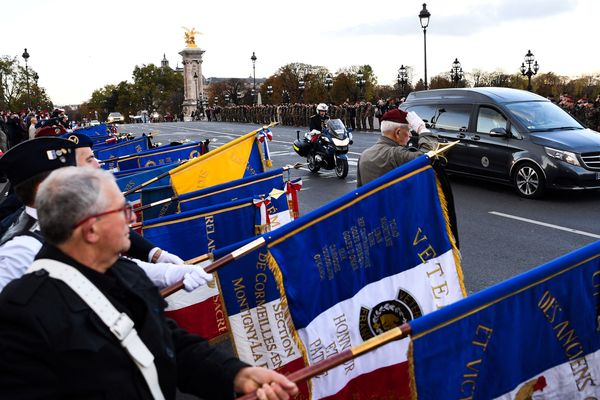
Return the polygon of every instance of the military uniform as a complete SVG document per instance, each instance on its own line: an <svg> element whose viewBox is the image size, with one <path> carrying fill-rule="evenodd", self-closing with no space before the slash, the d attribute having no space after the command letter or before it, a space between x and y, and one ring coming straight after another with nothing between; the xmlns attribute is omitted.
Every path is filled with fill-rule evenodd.
<svg viewBox="0 0 600 400"><path fill-rule="evenodd" d="M381 136L375 145L365 150L360 156L357 169L357 188L381 176L399 166L420 156L428 151L435 149L438 142L434 137L426 134L419 135L419 149L415 151L398 144L391 139L384 136Z"/></svg>
<svg viewBox="0 0 600 400"><path fill-rule="evenodd" d="M0 361L0 399L152 399L151 394L138 368L117 339L87 304L64 283L49 277L46 271L41 270L11 282L0 295L0 342L3 346ZM38 258L48 258L68 264L80 272L103 293L118 311L126 313L134 322L139 336L154 357L162 392L167 400L175 399L176 388L206 399L233 399L233 379L246 364L209 346L205 340L182 330L172 321L165 319L164 312L166 304L152 283L134 263L121 258L104 274L85 267L52 246L44 246Z"/></svg>

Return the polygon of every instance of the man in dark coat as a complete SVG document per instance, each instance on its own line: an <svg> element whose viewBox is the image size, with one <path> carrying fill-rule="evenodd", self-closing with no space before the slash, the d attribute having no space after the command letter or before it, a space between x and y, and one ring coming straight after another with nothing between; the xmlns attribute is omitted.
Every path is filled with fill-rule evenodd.
<svg viewBox="0 0 600 400"><path fill-rule="evenodd" d="M175 399L176 389L208 399L230 399L236 393L248 393L257 389L259 399L286 399L297 393L297 386L278 373L262 368L250 367L236 358L210 347L206 341L182 330L173 322L165 319L163 312L166 304L154 286L138 266L119 256L130 246L128 223L135 222L135 215L127 205L111 174L99 169L67 167L54 171L40 186L36 200L41 230L47 241L38 255L36 263L46 263L41 268L11 282L0 295L0 399ZM103 296L121 316L113 324L106 322L105 311L93 307L94 301ZM53 263L65 270L63 278L59 278L48 265ZM87 282L94 290L76 291ZM128 329L123 329L122 321L134 322ZM152 357L138 357L147 353ZM89 296L95 290L99 295Z"/></svg>

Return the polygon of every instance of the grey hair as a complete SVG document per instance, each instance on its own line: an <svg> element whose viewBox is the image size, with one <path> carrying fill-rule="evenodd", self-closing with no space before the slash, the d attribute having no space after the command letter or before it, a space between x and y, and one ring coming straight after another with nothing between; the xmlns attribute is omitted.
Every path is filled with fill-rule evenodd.
<svg viewBox="0 0 600 400"><path fill-rule="evenodd" d="M71 237L75 225L89 216L103 212L110 204L105 192L106 185L102 182L115 180L114 176L106 170L78 167L63 167L52 172L40 185L37 193L35 202L41 231L46 241L55 245L63 243Z"/></svg>
<svg viewBox="0 0 600 400"><path fill-rule="evenodd" d="M409 129L409 125L392 121L386 120L382 121L381 122L380 127L381 133L390 132L395 130L396 129L401 128L405 128Z"/></svg>

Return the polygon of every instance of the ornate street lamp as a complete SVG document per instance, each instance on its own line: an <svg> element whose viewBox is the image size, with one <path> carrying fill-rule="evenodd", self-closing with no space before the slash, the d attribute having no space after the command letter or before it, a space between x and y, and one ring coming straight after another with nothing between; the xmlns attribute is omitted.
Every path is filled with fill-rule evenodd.
<svg viewBox="0 0 600 400"><path fill-rule="evenodd" d="M30 56L28 52L26 47L22 56L25 61L26 67L26 75L27 95L27 101L28 109L32 108L31 107L30 86L29 81L28 64L28 60Z"/></svg>
<svg viewBox="0 0 600 400"><path fill-rule="evenodd" d="M255 52L254 51L250 59L252 60L253 68L253 90L252 94L253 98L253 104L255 104L256 103L255 98L256 88L255 69L255 65L257 58L255 54Z"/></svg>
<svg viewBox="0 0 600 400"><path fill-rule="evenodd" d="M304 97L305 83L303 74L302 73L299 77L298 84L298 88L300 95L300 103L303 103Z"/></svg>
<svg viewBox="0 0 600 400"><path fill-rule="evenodd" d="M218 106L219 98L218 96L214 96L214 103L215 107L217 104Z"/></svg>
<svg viewBox="0 0 600 400"><path fill-rule="evenodd" d="M366 80L364 79L364 75L361 69L357 72L356 79L356 84L359 88L360 95L359 96L359 100L361 100L363 96L363 89L366 83Z"/></svg>
<svg viewBox="0 0 600 400"><path fill-rule="evenodd" d="M272 85L268 85L267 88L267 93L269 100L269 102L271 102L271 98L273 93L273 89Z"/></svg>
<svg viewBox="0 0 600 400"><path fill-rule="evenodd" d="M455 60L452 64L452 67L450 73L451 80L453 81L456 87L458 87L458 83L463 79L464 75L463 70L460 63L456 57Z"/></svg>
<svg viewBox="0 0 600 400"><path fill-rule="evenodd" d="M405 97L405 86L408 82L408 75L406 69L407 68L403 65L402 64L398 71L397 82L398 84L401 88L401 97Z"/></svg>
<svg viewBox="0 0 600 400"><path fill-rule="evenodd" d="M524 61L521 65L520 70L523 75L528 77L528 85L527 90L532 92L531 77L537 74L539 67L538 63L535 59L533 55L529 49L525 56Z"/></svg>
<svg viewBox="0 0 600 400"><path fill-rule="evenodd" d="M229 105L230 100L230 96L229 93L225 93L224 96L225 105Z"/></svg>
<svg viewBox="0 0 600 400"><path fill-rule="evenodd" d="M424 36L424 81L425 89L428 90L427 75L427 66L426 43L426 29L429 24L429 19L431 14L429 12L426 8L426 3L423 3L423 8L419 15L420 23L423 30Z"/></svg>
<svg viewBox="0 0 600 400"><path fill-rule="evenodd" d="M327 74L324 80L324 83L328 93L328 97L329 101L331 101L331 97L330 93L333 85L333 78L331 74Z"/></svg>
<svg viewBox="0 0 600 400"><path fill-rule="evenodd" d="M198 87L198 80L199 76L198 76L197 72L194 72L193 79L194 77L195 85L195 89L196 107L196 117L197 119L197 114L199 110L200 106L199 104Z"/></svg>

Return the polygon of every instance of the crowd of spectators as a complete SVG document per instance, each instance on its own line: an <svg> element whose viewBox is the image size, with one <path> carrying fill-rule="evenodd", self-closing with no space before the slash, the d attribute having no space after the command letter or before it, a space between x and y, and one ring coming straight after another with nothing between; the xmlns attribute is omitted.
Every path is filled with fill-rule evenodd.
<svg viewBox="0 0 600 400"><path fill-rule="evenodd" d="M557 102L553 96L549 96L549 99L580 121L585 126L600 133L600 94L593 101L584 97L575 101L573 97L567 94L562 94Z"/></svg>
<svg viewBox="0 0 600 400"><path fill-rule="evenodd" d="M23 141L37 137L44 136L56 136L64 133L77 127L77 122L70 121L64 110L58 108L51 112L46 110L34 111L22 111L17 113L8 111L0 111L0 151L3 153Z"/></svg>

